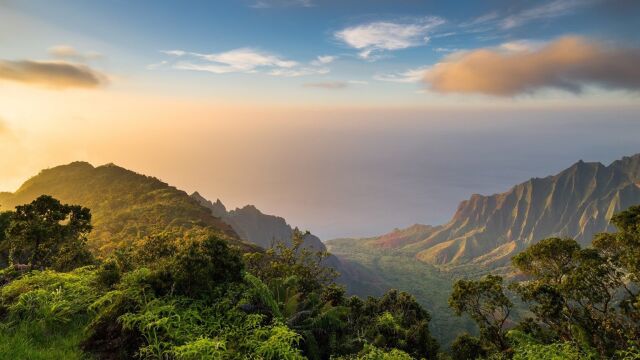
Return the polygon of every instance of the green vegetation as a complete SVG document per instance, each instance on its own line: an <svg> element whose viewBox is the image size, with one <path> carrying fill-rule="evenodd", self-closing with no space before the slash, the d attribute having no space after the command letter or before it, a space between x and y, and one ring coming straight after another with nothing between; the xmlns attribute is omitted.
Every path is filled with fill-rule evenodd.
<svg viewBox="0 0 640 360"><path fill-rule="evenodd" d="M295 230L289 246L282 242L267 250L242 247L220 231L203 226L177 231L162 231L125 241L108 254L90 251L91 211L81 206L64 204L47 194L0 216L0 358L15 359L340 359L518 359L640 359L640 205L613 216L617 232L597 234L591 247L583 248L573 239L549 238L534 244L511 260L523 280L508 284L498 275L455 281L452 288L444 289L452 281L421 262L390 250L387 254L356 253L365 268L388 274L382 281L399 284L400 288L418 287L420 296L435 298L448 297L449 308L435 306L439 323L432 324L432 317L410 293L392 289L377 297L347 296L344 288L335 282L338 272L323 265L330 253L303 246L306 234ZM445 334L447 323L449 336L459 335L448 348L441 348L432 335L432 327ZM474 321L478 331L461 332L462 315ZM514 316L516 301L527 307L526 317ZM414 271L415 277L404 279L392 275Z"/></svg>
<svg viewBox="0 0 640 360"><path fill-rule="evenodd" d="M88 221L91 217L88 209L64 204L48 196L42 196L10 213L1 230L6 235L0 243L10 254L7 265L0 273L0 357L22 359L92 358L99 359L331 359L391 359L436 358L439 348L429 331L430 315L407 293L391 291L379 298L346 297L344 288L335 283L337 272L320 264L329 254L302 247L305 234L295 230L291 248L281 244L267 251L242 253L236 248L230 247L225 239L205 232L201 236L173 237L168 234L145 237L87 265L83 262L66 262L69 251L57 251L71 246L80 254L88 251L84 238L91 227ZM16 262L18 253L30 262L24 264ZM51 251L41 244L51 244Z"/></svg>
<svg viewBox="0 0 640 360"><path fill-rule="evenodd" d="M356 241L331 241L327 245L330 252L337 255L362 267L362 272L366 274L375 274L378 282L371 284L348 284L355 294L365 297L369 295L381 295L382 291L373 291L377 288L387 289L394 288L411 293L421 305L427 309L433 318L430 324L433 335L444 347L448 347L458 335L465 333L473 333L477 331L472 321L467 317L456 317L454 312L448 305L448 300L454 280L449 273L442 272L433 266L417 260L413 255L390 249L362 246Z"/></svg>
<svg viewBox="0 0 640 360"><path fill-rule="evenodd" d="M640 206L634 206L614 216L612 220L618 231L614 233L603 233L596 236L591 247L582 249L574 239L549 238L535 244L513 258L513 264L528 280L511 283L510 290L528 305L530 315L509 332L505 327L512 304L507 296L500 277L489 275L479 280L460 280L455 285L449 302L458 314L467 313L476 321L480 330L480 343L483 350L498 356L517 359L637 359L640 332ZM470 342L466 339L455 342L462 351Z"/></svg>
<svg viewBox="0 0 640 360"><path fill-rule="evenodd" d="M173 237L198 236L205 232L224 237L235 246L250 248L249 244L239 241L230 226L211 215L210 211L202 206L187 194L155 178L138 174L112 164L96 167L84 162L75 162L70 164L45 170L27 181L14 193L0 193L0 208L10 210L19 205L29 203L43 194L52 196L64 203L79 204L90 209L93 216L92 223L93 229L86 239L90 249L100 255L106 255L119 248L149 236L167 234Z"/></svg>

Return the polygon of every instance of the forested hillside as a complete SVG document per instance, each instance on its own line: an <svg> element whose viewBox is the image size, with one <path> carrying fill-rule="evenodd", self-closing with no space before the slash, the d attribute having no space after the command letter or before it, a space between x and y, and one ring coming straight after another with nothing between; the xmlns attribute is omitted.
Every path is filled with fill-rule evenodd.
<svg viewBox="0 0 640 360"><path fill-rule="evenodd" d="M50 195L66 203L78 204L90 208L93 215L93 231L89 234L88 245L105 255L122 245L132 243L147 236L164 234L181 235L210 231L219 232L236 245L246 247L229 225L214 216L186 193L155 178L139 174L112 164L95 167L85 162L75 162L70 164L44 170L24 183L15 193L0 193L0 209L11 210L17 205L27 203L44 194Z"/></svg>

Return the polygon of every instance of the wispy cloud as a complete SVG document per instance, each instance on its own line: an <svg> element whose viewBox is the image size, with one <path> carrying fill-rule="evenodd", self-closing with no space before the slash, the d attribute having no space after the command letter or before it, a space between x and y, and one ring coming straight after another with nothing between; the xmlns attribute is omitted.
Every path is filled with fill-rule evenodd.
<svg viewBox="0 0 640 360"><path fill-rule="evenodd" d="M313 0L257 0L249 6L258 9L270 8L279 7L313 7L314 5Z"/></svg>
<svg viewBox="0 0 640 360"><path fill-rule="evenodd" d="M380 81L402 83L416 83L422 81L424 78L427 67L416 68L407 70L402 72L383 74L378 74L374 75L373 79Z"/></svg>
<svg viewBox="0 0 640 360"><path fill-rule="evenodd" d="M325 55L321 56L318 56L315 60L310 63L315 66L320 66L329 64L333 62L337 59L337 56Z"/></svg>
<svg viewBox="0 0 640 360"><path fill-rule="evenodd" d="M69 45L57 45L49 48L48 51L50 55L57 58L64 59L79 61L83 62L98 59L103 57L102 54L94 51L90 51L85 53L79 51L75 48Z"/></svg>
<svg viewBox="0 0 640 360"><path fill-rule="evenodd" d="M583 7L594 4L597 0L556 0L526 9L508 16L499 22L502 29L509 29L520 26L532 21L553 18L563 16L570 14Z"/></svg>
<svg viewBox="0 0 640 360"><path fill-rule="evenodd" d="M177 62L173 67L177 69L205 71L217 74L233 73L235 72L252 73L260 69L284 68L289 69L298 65L297 62L285 59L272 54L249 48L240 48L225 52L206 54L176 50L164 51L165 54L188 59Z"/></svg>
<svg viewBox="0 0 640 360"><path fill-rule="evenodd" d="M150 64L145 67L149 70L154 70L162 67L168 64L168 61L164 60L161 61L156 63L154 63Z"/></svg>
<svg viewBox="0 0 640 360"><path fill-rule="evenodd" d="M512 96L524 93L530 93L545 88L555 88L577 93L581 92L587 86L597 86L605 88L639 91L640 87L640 48L630 48L612 47L580 37L563 37L542 46L528 47L520 47L515 50L502 47L491 49L480 49L462 53L452 54L439 63L425 70L423 80L433 90L439 92L478 93L502 96Z"/></svg>
<svg viewBox="0 0 640 360"><path fill-rule="evenodd" d="M296 77L312 75L322 75L330 73L330 69L322 67L298 67L300 68L286 69L276 69L272 70L267 73L269 75L275 76L292 77Z"/></svg>
<svg viewBox="0 0 640 360"><path fill-rule="evenodd" d="M43 61L21 60L17 61L5 60L0 60L0 80L7 80L57 89L72 88L95 88L106 84L107 80L107 76L85 65L61 61Z"/></svg>
<svg viewBox="0 0 640 360"><path fill-rule="evenodd" d="M500 15L497 11L491 11L491 12L484 14L473 19L467 22L461 23L460 26L463 27L471 27L488 23L496 20L499 19Z"/></svg>
<svg viewBox="0 0 640 360"><path fill-rule="evenodd" d="M410 21L400 22L395 22L379 21L348 27L335 33L335 38L343 42L347 45L360 51L359 56L364 59L370 59L373 53L377 52L399 50L424 45L428 43L430 38L429 35L432 30L445 22L442 18L431 16Z"/></svg>
<svg viewBox="0 0 640 360"><path fill-rule="evenodd" d="M257 73L262 72L274 76L295 77L309 75L319 75L327 73L331 70L323 66L334 60L321 56L309 65L307 65L266 52L250 48L240 48L224 52L207 54L177 50L162 51L162 53L178 58L178 61L171 63L164 61L148 65L147 69L155 69L162 66L169 65L174 69L183 70L202 71L217 74L240 73ZM321 57L324 63L317 63Z"/></svg>
<svg viewBox="0 0 640 360"><path fill-rule="evenodd" d="M493 35L485 35L477 37L480 39L494 39L503 37L506 32L515 28L521 27L533 22L548 20L570 15L582 9L603 1L604 0L552 0L545 2L535 2L535 6L506 11L502 10L495 10L472 19L458 24L458 32L464 34L477 33L490 33ZM441 36L437 33L434 37Z"/></svg>
<svg viewBox="0 0 640 360"><path fill-rule="evenodd" d="M303 87L310 88L317 88L331 90L338 90L347 88L349 84L347 82L339 81L335 81L333 82L321 82L309 83L303 84Z"/></svg>

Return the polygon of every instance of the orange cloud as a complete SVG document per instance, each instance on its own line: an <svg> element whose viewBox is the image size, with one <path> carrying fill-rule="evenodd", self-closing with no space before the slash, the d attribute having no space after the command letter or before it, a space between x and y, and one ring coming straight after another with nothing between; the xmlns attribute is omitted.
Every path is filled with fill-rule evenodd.
<svg viewBox="0 0 640 360"><path fill-rule="evenodd" d="M105 84L107 80L105 75L87 66L68 62L40 61L23 60L19 61L0 60L0 80L7 80L49 87L58 89L75 87L86 88L94 88Z"/></svg>
<svg viewBox="0 0 640 360"><path fill-rule="evenodd" d="M537 49L526 48L515 51L504 51L504 49L481 49L468 52L452 54L426 71L423 80L432 90L443 93L455 92L460 93L480 93L501 96L511 96L523 93L529 93L544 88L558 88L577 93L581 92L585 86L592 85L614 89L640 90L640 49L612 47L580 37L571 37L560 38Z"/></svg>

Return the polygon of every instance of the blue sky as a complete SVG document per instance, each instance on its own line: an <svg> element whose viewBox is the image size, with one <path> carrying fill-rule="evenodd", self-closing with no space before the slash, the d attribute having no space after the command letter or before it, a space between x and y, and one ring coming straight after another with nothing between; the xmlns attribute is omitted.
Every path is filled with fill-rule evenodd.
<svg viewBox="0 0 640 360"><path fill-rule="evenodd" d="M105 56L88 64L115 76L136 81L113 82L112 86L132 88L146 86L157 91L180 89L191 95L223 95L223 88L231 99L241 96L249 85L252 89L250 96L256 101L270 102L290 100L292 96L302 103L336 101L345 96L353 103L378 103L383 99L392 104L419 103L430 100L442 101L437 92L424 92L424 70L461 51L520 49L534 50L563 36L572 36L626 48L637 48L640 7L632 0L475 1L375 0L341 0L127 1L88 2L79 0L27 1L4 0L0 4L6 17L16 15L12 21L5 21L3 32L20 27L21 36L8 40L0 54L7 59L29 58L43 60L52 57L50 47L62 45L70 47L79 53L97 52ZM211 62L212 55L254 56L248 69L229 68L229 63ZM542 86L526 93L542 94L555 88ZM182 56L172 56L162 51L178 50ZM331 90L339 90L337 95L321 94ZM263 94L267 89L274 92L269 97Z"/></svg>

